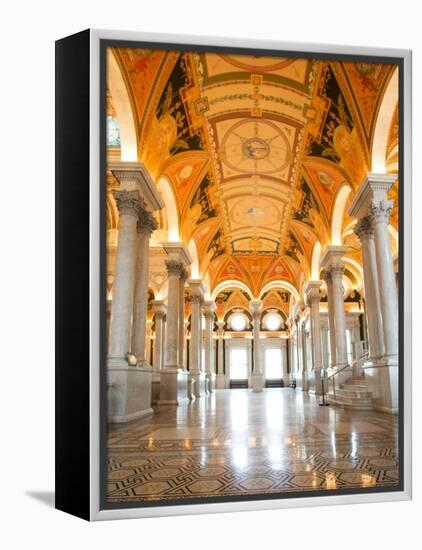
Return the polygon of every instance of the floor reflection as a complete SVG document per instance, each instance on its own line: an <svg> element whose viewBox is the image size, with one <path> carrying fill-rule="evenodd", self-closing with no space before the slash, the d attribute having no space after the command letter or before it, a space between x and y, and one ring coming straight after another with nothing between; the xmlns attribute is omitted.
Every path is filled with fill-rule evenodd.
<svg viewBox="0 0 422 550"><path fill-rule="evenodd" d="M263 493L275 493L356 487L394 486L398 479L397 446L397 419L391 416L373 412L343 411L328 407L319 407L314 397L288 389L269 389L259 395L247 390L223 390L184 406L156 408L154 416L150 420L110 426L108 436L108 499L113 502L149 499L167 499Z"/></svg>

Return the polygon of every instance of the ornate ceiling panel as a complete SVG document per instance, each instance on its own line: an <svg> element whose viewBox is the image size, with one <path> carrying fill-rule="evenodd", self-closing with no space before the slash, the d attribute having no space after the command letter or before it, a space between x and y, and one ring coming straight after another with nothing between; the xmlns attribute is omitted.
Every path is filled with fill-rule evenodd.
<svg viewBox="0 0 422 550"><path fill-rule="evenodd" d="M176 198L181 224L181 236L187 243L192 237L196 242L202 276L208 273L212 288L225 279L243 280L256 295L267 281L280 279L288 281L298 288L304 276L309 277L313 246L318 240L324 248L330 241L330 230L335 198L340 187L346 182L355 189L368 169L368 160L373 127L380 101L393 69L390 65L334 62L263 56L119 49L116 53L135 110L140 139L140 159L147 165L154 177L165 175L171 183ZM392 171L397 163L397 129L393 123L389 139ZM361 261L353 246L353 236L350 232L345 236L351 243L350 258ZM237 296L240 291L233 291L227 300ZM344 228L351 221L345 217Z"/></svg>

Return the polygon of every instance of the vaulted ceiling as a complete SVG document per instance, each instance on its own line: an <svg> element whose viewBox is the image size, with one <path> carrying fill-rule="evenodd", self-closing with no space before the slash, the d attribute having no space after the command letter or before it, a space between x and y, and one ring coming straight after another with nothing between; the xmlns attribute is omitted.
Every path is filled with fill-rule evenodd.
<svg viewBox="0 0 422 550"><path fill-rule="evenodd" d="M286 280L299 289L302 280L310 277L312 251L317 240L323 246L330 244L331 224L336 194L345 183L355 190L370 167L370 147L378 108L394 68L390 65L228 54L181 52L126 48L113 50L128 89L137 128L138 158L146 164L154 178L165 176L171 184L178 206L181 236L187 244L193 238L197 246L202 276L208 273L211 289L226 279L243 280L256 296L264 285L273 280ZM394 170L397 151L397 123L390 128L390 159ZM359 247L350 247L350 256L359 262ZM345 236L353 246L353 235L346 231ZM109 99L109 113L113 111L113 98ZM352 221L345 216L344 229ZM397 224L397 210L392 218Z"/></svg>

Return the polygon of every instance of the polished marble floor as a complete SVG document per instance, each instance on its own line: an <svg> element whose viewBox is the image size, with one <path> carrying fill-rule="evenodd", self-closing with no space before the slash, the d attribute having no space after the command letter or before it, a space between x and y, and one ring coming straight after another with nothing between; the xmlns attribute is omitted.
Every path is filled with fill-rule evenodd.
<svg viewBox="0 0 422 550"><path fill-rule="evenodd" d="M329 407L319 407L316 398L295 390L274 388L259 394L244 389L222 390L180 407L158 406L152 419L110 426L108 434L108 476L107 501L112 502L125 502L248 495L345 488L395 486L398 479L397 440L397 418L386 414L362 411L347 411Z"/></svg>

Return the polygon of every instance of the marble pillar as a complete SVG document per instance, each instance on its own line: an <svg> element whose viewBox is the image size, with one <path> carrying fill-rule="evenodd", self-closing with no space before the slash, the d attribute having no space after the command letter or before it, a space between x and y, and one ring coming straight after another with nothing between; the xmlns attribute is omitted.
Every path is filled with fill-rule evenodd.
<svg viewBox="0 0 422 550"><path fill-rule="evenodd" d="M283 383L284 387L289 387L290 385L290 376L288 366L288 350L287 339L283 339L281 340L282 362L282 369Z"/></svg>
<svg viewBox="0 0 422 550"><path fill-rule="evenodd" d="M146 329L148 298L149 266L149 243L152 232L157 229L158 225L152 214L144 208L140 208L138 218L138 223L137 227L138 233L137 253L135 279L135 285L133 309L132 336L132 351L138 359L138 364L142 366L149 366L150 357L146 353Z"/></svg>
<svg viewBox="0 0 422 550"><path fill-rule="evenodd" d="M178 405L186 401L188 397L187 383L187 379L179 368L179 311L180 289L180 277L184 272L184 264L173 259L167 259L165 262L168 274L168 301L167 308L166 339L164 357L164 367L160 373L160 404L169 404Z"/></svg>
<svg viewBox="0 0 422 550"><path fill-rule="evenodd" d="M129 191L124 189L112 191L119 211L119 233L117 247L111 314L108 357L107 361L109 394L108 405L108 417L111 422L124 422L152 414L151 403L151 369L143 366L132 366L128 364L127 356L131 349L131 328L134 297L137 230L137 224L140 209L146 205L136 190Z"/></svg>
<svg viewBox="0 0 422 550"><path fill-rule="evenodd" d="M253 356L254 362L254 370L252 374L252 388L254 392L262 392L265 384L261 360L260 336L261 313L263 304L261 300L252 300L250 303L250 310L252 315L253 325L253 336L254 352Z"/></svg>
<svg viewBox="0 0 422 550"><path fill-rule="evenodd" d="M323 281L309 281L305 287L305 291L310 309L311 333L312 354L313 368L312 374L314 378L313 385L315 392L318 395L322 394L321 377L321 369L323 368L322 355L321 327L320 312L320 289Z"/></svg>
<svg viewBox="0 0 422 550"><path fill-rule="evenodd" d="M344 302L344 291L343 282L344 266L342 258L348 250L346 246L333 245L328 246L321 259L321 266L327 273L331 280L332 299L331 302L334 315L335 340L336 360L335 366L340 368L348 364L347 356L346 325Z"/></svg>
<svg viewBox="0 0 422 550"><path fill-rule="evenodd" d="M385 354L388 359L397 362L398 358L398 302L393 258L390 241L389 229L388 229L390 214L393 207L393 201L387 200L373 201L370 206L370 211L372 222L374 227L375 241L376 257L378 273L378 279L381 304Z"/></svg>
<svg viewBox="0 0 422 550"><path fill-rule="evenodd" d="M189 284L191 303L191 326L190 349L190 369L189 374L193 384L193 394L198 398L205 394L206 379L205 374L201 369L202 340L201 311L203 300L204 288L201 280L194 280L190 279Z"/></svg>
<svg viewBox="0 0 422 550"><path fill-rule="evenodd" d="M204 369L206 378L206 389L211 395L215 390L215 378L216 376L214 370L214 343L213 339L214 331L214 316L216 309L214 302L210 301L205 301L204 303L203 312L205 319L204 344L205 352L204 360L205 359Z"/></svg>
<svg viewBox="0 0 422 550"><path fill-rule="evenodd" d="M217 370L216 385L217 389L225 389L224 359L224 321L220 319L217 323Z"/></svg>
<svg viewBox="0 0 422 550"><path fill-rule="evenodd" d="M178 361L179 369L185 370L185 345L187 336L185 320L185 283L188 278L188 273L185 268L180 274L179 285L179 322Z"/></svg>
<svg viewBox="0 0 422 550"><path fill-rule="evenodd" d="M381 310L380 295L380 290L378 280L378 273L374 237L374 229L371 217L365 216L360 219L354 230L355 234L359 237L361 244L365 298L365 314L367 322L367 329L369 344L369 356L371 361L376 361L384 355L384 341Z"/></svg>
<svg viewBox="0 0 422 550"><path fill-rule="evenodd" d="M388 192L398 177L394 174L388 174L368 173L357 191L348 211L349 215L357 218L359 223L364 218L369 217L374 233L374 238L377 274L377 286L379 290L380 307L382 320L382 329L384 348L384 356L378 359L369 361L362 366L366 382L371 392L378 410L396 413L398 409L398 392L399 382L398 370L399 366L398 355L399 340L398 331L398 301L395 277L393 256L391 247L389 229L389 221L393 203L388 197ZM368 300L368 292L364 296Z"/></svg>
<svg viewBox="0 0 422 550"><path fill-rule="evenodd" d="M324 279L326 283L327 293L328 319L329 336L330 346L330 367L334 367L337 364L336 349L335 324L333 296L333 289L331 273L327 271L325 272Z"/></svg>
<svg viewBox="0 0 422 550"><path fill-rule="evenodd" d="M162 300L155 300L152 304L154 309L155 329L154 351L153 358L153 369L155 373L159 373L159 371L163 368L164 334L164 321L166 313L166 306Z"/></svg>

